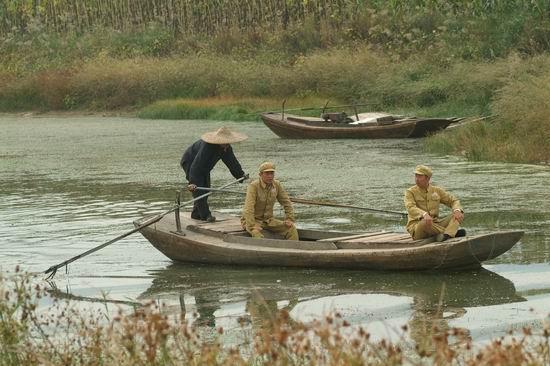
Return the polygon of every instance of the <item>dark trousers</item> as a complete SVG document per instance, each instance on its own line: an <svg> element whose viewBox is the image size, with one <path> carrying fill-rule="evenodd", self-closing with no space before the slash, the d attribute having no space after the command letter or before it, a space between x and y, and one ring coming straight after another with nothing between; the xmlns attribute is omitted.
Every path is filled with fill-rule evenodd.
<svg viewBox="0 0 550 366"><path fill-rule="evenodd" d="M194 202L193 209L191 215L192 219L206 220L211 214L207 200L208 196ZM194 183L198 186L203 187L210 187L210 176L206 177L201 177L200 182ZM195 198L204 194L209 192L208 191L196 190L192 192L192 196Z"/></svg>
<svg viewBox="0 0 550 366"><path fill-rule="evenodd" d="M191 214L191 218L201 220L206 220L211 214L208 204L207 200L208 196L204 198L196 201L194 201L193 209ZM210 187L210 177L209 175L202 177L201 176L198 182L192 182L196 185L202 187ZM189 167L188 163L184 161L181 166L185 172L186 178L189 182ZM195 190L192 193L193 198L200 196L208 192L208 191Z"/></svg>

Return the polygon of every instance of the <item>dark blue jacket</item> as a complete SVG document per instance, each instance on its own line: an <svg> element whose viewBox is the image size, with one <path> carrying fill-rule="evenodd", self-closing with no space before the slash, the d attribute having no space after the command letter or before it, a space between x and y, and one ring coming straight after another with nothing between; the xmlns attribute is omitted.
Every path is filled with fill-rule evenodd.
<svg viewBox="0 0 550 366"><path fill-rule="evenodd" d="M222 160L229 169L231 173L236 179L241 178L245 174L240 164L234 154L231 145L224 151L221 145L208 143L202 140L198 140L185 150L180 162L180 165L185 172L186 178L190 184L200 185L210 181L209 176L211 171L220 159Z"/></svg>

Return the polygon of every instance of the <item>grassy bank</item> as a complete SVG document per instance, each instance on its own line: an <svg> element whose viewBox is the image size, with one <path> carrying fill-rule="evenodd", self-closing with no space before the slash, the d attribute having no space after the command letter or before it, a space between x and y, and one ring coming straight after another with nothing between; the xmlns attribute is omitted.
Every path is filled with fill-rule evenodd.
<svg viewBox="0 0 550 366"><path fill-rule="evenodd" d="M246 332L242 346L224 347L224 330L219 328L215 337L202 337L200 330L186 321L183 316L168 317L162 313L162 309L150 304L133 309L121 310L115 317L100 311L88 311L64 301L57 302L46 312L37 307L38 301L48 295L47 290L33 283L28 276L17 272L8 279L0 273L0 365L93 365L107 364L128 365L361 365L365 364L388 365L412 364L503 365L547 365L550 361L550 324L539 330L524 329L523 335L502 337L482 346L475 346L464 329L426 329L425 343L412 345L404 336L398 343L371 340L370 334L362 328L353 328L337 314L306 324L294 322L285 311L274 314L270 322L254 332ZM401 330L408 332L405 324Z"/></svg>
<svg viewBox="0 0 550 366"><path fill-rule="evenodd" d="M408 2L357 1L254 1L220 0L215 7L210 1L173 0L143 1L41 1L0 2L0 111L136 111L143 118L184 118L251 120L257 111L279 109L283 99L288 99L287 108L321 106L329 99L332 104L369 103L368 110L431 116L472 116L498 114L493 124L470 125L428 140L427 148L432 152L462 154L472 159L515 161L537 163L550 161L548 132L548 105L539 96L547 95L547 71L550 67L550 4L543 1L517 2L501 1L464 3L412 1ZM532 98L542 101L534 106Z"/></svg>
<svg viewBox="0 0 550 366"><path fill-rule="evenodd" d="M431 137L426 140L426 150L442 154L460 154L471 160L485 160L524 163L550 164L550 120L548 116L550 111L550 67L549 58L536 58L520 62L525 66L530 65L518 73L510 73L507 81L497 89L490 103L490 112L493 117L489 119L471 123Z"/></svg>

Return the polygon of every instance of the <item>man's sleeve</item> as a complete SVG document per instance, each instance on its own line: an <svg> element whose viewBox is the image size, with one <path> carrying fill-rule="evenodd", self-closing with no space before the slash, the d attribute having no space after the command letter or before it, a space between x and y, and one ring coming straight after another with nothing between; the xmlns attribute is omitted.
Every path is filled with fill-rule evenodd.
<svg viewBox="0 0 550 366"><path fill-rule="evenodd" d="M422 219L423 215L427 212L417 207L416 200L415 200L413 192L412 192L408 189L405 193L404 200L404 204L410 218L414 220L418 219Z"/></svg>
<svg viewBox="0 0 550 366"><path fill-rule="evenodd" d="M250 230L254 227L255 223L255 212L256 194L257 196L256 188L253 184L249 184L247 188L246 196L243 211L243 217L245 222L246 228Z"/></svg>
<svg viewBox="0 0 550 366"><path fill-rule="evenodd" d="M229 147L222 155L222 160L224 163L228 168L235 179L241 178L241 177L245 175L245 174L239 162L233 152L232 147Z"/></svg>
<svg viewBox="0 0 550 366"><path fill-rule="evenodd" d="M285 213L285 219L292 220L290 221L295 222L294 214L292 204L288 195L281 184L278 184L277 201L283 206Z"/></svg>
<svg viewBox="0 0 550 366"><path fill-rule="evenodd" d="M440 197L440 202L446 205L452 209L454 212L454 210L458 210L462 211L463 210L459 200L451 194L442 189L441 188L439 193Z"/></svg>

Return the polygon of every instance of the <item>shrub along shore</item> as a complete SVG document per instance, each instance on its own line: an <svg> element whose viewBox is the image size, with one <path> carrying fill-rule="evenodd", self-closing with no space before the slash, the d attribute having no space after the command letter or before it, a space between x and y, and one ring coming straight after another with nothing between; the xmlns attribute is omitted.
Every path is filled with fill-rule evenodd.
<svg viewBox="0 0 550 366"><path fill-rule="evenodd" d="M550 154L550 3L543 1L517 2L502 1L461 3L413 1L406 2L364 1L254 1L218 0L216 7L206 0L111 1L40 1L25 0L0 6L0 111L70 111L77 112L130 111L143 118L256 120L258 111L280 109L282 100L287 99L286 108L321 107L330 99L330 104L369 103L362 111L381 111L429 116L495 116L464 125L424 140L427 151L445 154L461 154L469 159L549 164Z"/></svg>

